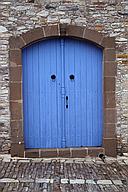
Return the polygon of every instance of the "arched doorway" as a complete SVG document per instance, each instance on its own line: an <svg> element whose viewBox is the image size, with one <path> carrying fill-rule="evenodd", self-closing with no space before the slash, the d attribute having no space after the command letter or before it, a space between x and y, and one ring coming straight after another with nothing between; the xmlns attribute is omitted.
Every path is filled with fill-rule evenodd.
<svg viewBox="0 0 128 192"><path fill-rule="evenodd" d="M102 146L103 118L103 100L102 102L103 95L102 60L103 54L102 49L91 43L86 41L76 40L77 39L62 37L64 38L57 38L48 40L44 40L33 44L23 49L22 55L23 75L23 100L24 130L25 148L62 148L69 147Z"/></svg>
<svg viewBox="0 0 128 192"><path fill-rule="evenodd" d="M37 149L29 151L25 149L24 128L23 121L24 123L23 114L23 90L22 75L23 65L22 54L22 50L29 46L30 44L34 46L33 43L41 41L44 43L45 40L53 38L76 38L80 40L85 45L87 41L92 42L92 46L98 47L102 47L102 50L98 48L102 53L103 50L103 66L99 69L103 69L103 76L102 83L103 85L102 90L103 92L101 102L103 99L102 108L103 106L102 113L103 111L102 118L103 127L102 142L98 145L102 144L102 147L87 147L83 149L80 147L78 148L79 152L73 152L74 149L69 147L67 150L64 147L62 153L60 149L56 148L55 153L51 152L51 156L62 156L63 151L65 150L65 154L67 154L67 157L85 157L85 155L92 155L96 156L100 153L104 153L104 151L106 155L116 156L116 110L115 87L116 75L115 50L115 39L111 37L106 37L106 35L97 32L86 28L72 25L63 25L59 24L57 25L53 25L45 26L33 29L16 37L12 36L9 41L10 45L9 53L10 67L9 65L10 73L10 105L11 119L10 123L11 129L11 156L38 157L44 157L41 149ZM69 84L74 85L79 81L76 81L78 76L71 71L67 76L61 76L67 81L65 85ZM61 101L65 107L64 102L66 103L68 99L68 112L71 104L69 98L70 94L66 95L61 93ZM52 77L53 79L55 74L51 73L49 77L53 86L55 86L57 81L57 75L55 81L50 78ZM83 51L79 49L77 54L75 54L77 59L79 58L78 54L79 52L79 56ZM62 62L64 66L70 66L69 63L66 65L63 58ZM77 141L80 134L81 133L77 132ZM65 111L62 112L67 119L66 115ZM68 55L72 56L69 49ZM91 85L93 78L89 80ZM49 157L49 153L48 149L46 153ZM66 122L63 117L63 126L65 122ZM79 63L76 62L75 65L79 66ZM65 129L63 129L64 134L65 136ZM63 98L63 103L62 100L62 95L64 95ZM78 101L80 97L77 97L77 101ZM80 115L81 115L83 110L82 108ZM73 136L69 134L70 138ZM83 61L83 55L81 59ZM75 78L73 81L73 75ZM68 145L73 147L74 145ZM82 155L82 149L84 152ZM86 82L85 80L81 83ZM65 144L61 147L66 146ZM92 59L94 57L89 57ZM75 105L78 107L80 105ZM94 74L94 71L91 72ZM86 74L89 75L89 73Z"/></svg>

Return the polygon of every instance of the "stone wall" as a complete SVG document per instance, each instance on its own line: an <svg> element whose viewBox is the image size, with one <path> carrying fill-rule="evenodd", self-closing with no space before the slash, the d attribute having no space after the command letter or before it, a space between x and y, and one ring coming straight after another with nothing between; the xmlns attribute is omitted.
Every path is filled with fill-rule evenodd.
<svg viewBox="0 0 128 192"><path fill-rule="evenodd" d="M45 25L55 24L62 23L70 24L80 26L84 26L89 29L93 29L110 37L115 37L116 41L116 52L117 74L116 84L117 116L117 125L118 147L118 152L128 151L128 46L128 29L128 6L126 0L65 0L61 1L57 0L35 0L35 3L29 3L28 4L29 0L8 0L2 1L0 0L0 152L8 153L10 149L10 121L9 98L9 38L12 36L17 36L32 29Z"/></svg>

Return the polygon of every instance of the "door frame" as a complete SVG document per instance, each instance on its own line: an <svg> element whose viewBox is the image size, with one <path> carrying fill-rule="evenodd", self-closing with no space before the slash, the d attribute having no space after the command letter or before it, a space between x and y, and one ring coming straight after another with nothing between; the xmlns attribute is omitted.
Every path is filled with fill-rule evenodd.
<svg viewBox="0 0 128 192"><path fill-rule="evenodd" d="M9 40L9 57L10 65L9 63L10 79L9 87L10 89L10 109L11 117L10 121L11 133L11 156L19 156L23 157L25 152L23 132L23 112L22 81L22 48L31 44L32 43L50 38L63 37L65 36L83 40L84 41L90 41L98 46L103 47L103 108L103 146L102 146L105 150L105 155L115 156L117 155L116 148L117 143L116 134L116 97L115 93L117 69L115 59L116 61L115 46L115 38L106 36L96 31L91 30L84 27L63 24L53 25L45 26L33 29L16 37L12 36Z"/></svg>

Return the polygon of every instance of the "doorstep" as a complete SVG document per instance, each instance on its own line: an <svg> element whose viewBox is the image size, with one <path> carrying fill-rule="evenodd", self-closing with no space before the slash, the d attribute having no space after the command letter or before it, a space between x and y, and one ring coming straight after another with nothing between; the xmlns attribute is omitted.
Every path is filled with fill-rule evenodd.
<svg viewBox="0 0 128 192"><path fill-rule="evenodd" d="M101 153L105 154L105 149L102 147L84 147L80 148L58 148L52 149L54 148L50 149L26 149L24 153L24 157L31 158L55 158L59 157L64 158L84 158L88 156L92 157L96 157Z"/></svg>

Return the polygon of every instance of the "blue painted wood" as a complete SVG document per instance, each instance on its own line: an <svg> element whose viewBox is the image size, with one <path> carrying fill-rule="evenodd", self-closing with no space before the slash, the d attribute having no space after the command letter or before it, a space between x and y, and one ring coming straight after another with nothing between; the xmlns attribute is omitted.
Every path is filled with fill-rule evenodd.
<svg viewBox="0 0 128 192"><path fill-rule="evenodd" d="M54 39L42 41L29 46L23 49L23 102L24 124L24 128L25 148L56 148L88 146L102 146L102 128L103 120L102 113L103 115L102 92L102 50L95 45L87 42L86 43L79 40L75 40L70 38L63 38L59 39ZM76 79L71 80L69 75L74 75ZM56 75L56 79L52 80L50 75Z"/></svg>
<svg viewBox="0 0 128 192"><path fill-rule="evenodd" d="M61 80L60 55L61 55L60 42L59 40L54 40L50 41L46 41L37 43L32 45L28 47L23 50L23 93L24 125L24 130L25 144L26 148L42 148L57 147L61 147L61 129L60 131L61 123ZM51 76L52 74L56 75L56 79L52 81Z"/></svg>
<svg viewBox="0 0 128 192"><path fill-rule="evenodd" d="M66 39L65 42L65 85L66 93L69 97L69 107L66 111L66 122L65 120L66 128L66 147L95 146L102 146L102 130L103 118L102 113L103 115L102 94L102 50L94 45L90 43L85 43L81 41L70 39ZM70 74L73 74L75 77L74 81L69 79Z"/></svg>
<svg viewBox="0 0 128 192"><path fill-rule="evenodd" d="M61 110L62 118L61 130L62 136L61 135L62 144L62 148L64 148L66 144L66 140L65 129L65 64L64 57L65 59L64 46L64 39L62 39L60 40L61 46L61 57L60 55L61 59L61 64L62 74L61 79L62 77L61 81L62 79L61 83L61 87L62 93L61 91L62 105L62 112Z"/></svg>

